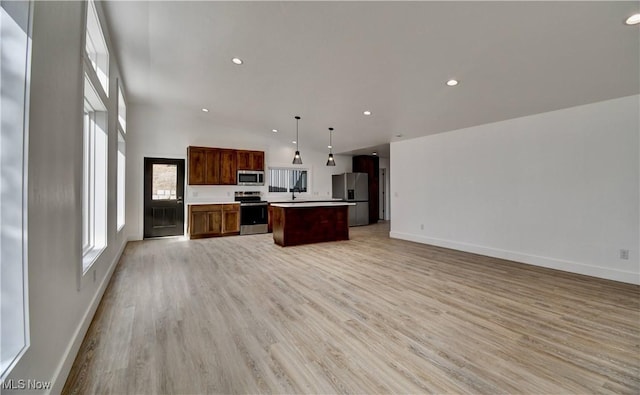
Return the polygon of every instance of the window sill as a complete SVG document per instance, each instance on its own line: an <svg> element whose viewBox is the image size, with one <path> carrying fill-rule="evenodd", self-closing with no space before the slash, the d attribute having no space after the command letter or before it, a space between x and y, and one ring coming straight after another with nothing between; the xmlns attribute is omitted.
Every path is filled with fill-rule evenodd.
<svg viewBox="0 0 640 395"><path fill-rule="evenodd" d="M95 247L84 254L83 259L83 276L87 274L87 273L91 268L95 262L106 248L106 246L101 247Z"/></svg>

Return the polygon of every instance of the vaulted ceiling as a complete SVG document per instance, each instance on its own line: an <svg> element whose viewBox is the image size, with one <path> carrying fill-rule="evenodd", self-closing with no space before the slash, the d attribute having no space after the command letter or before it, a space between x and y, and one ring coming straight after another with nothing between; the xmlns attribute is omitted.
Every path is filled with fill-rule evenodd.
<svg viewBox="0 0 640 395"><path fill-rule="evenodd" d="M638 2L305 2L131 2L111 1L103 3L113 42L126 85L129 103L150 105L167 114L188 110L199 116L202 108L208 108L211 127L231 124L247 133L248 138L260 133L269 134L275 143L290 144L295 127L294 115L301 115L300 132L307 145L327 146L327 127L335 127L334 144L337 152L348 152L404 139L640 93L640 36L638 26L627 26L624 19L640 10ZM453 77L460 82L455 88L445 85ZM244 60L242 66L231 63L234 56Z"/></svg>

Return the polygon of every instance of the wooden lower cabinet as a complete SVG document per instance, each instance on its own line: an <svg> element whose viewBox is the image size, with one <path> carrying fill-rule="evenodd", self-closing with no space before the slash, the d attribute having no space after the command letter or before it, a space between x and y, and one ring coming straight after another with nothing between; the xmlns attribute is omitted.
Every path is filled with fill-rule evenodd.
<svg viewBox="0 0 640 395"><path fill-rule="evenodd" d="M189 218L188 231L190 239L239 234L240 226L240 204L203 204L201 205L189 205Z"/></svg>
<svg viewBox="0 0 640 395"><path fill-rule="evenodd" d="M225 204L223 207L222 235L233 234L239 234L240 230L240 204Z"/></svg>

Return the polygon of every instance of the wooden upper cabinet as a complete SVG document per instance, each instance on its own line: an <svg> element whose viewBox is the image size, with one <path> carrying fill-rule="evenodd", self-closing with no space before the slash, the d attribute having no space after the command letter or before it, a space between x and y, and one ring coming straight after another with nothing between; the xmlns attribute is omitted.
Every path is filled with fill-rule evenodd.
<svg viewBox="0 0 640 395"><path fill-rule="evenodd" d="M191 185L204 185L207 183L206 180L205 172L207 168L206 161L207 163L206 156L207 149L199 147L188 147L188 183Z"/></svg>
<svg viewBox="0 0 640 395"><path fill-rule="evenodd" d="M206 149L206 163L207 165L205 169L205 184L210 185L215 185L220 184L220 150L214 149Z"/></svg>
<svg viewBox="0 0 640 395"><path fill-rule="evenodd" d="M237 169L240 170L250 170L251 168L251 156L250 151L244 150L238 150L236 155L237 157Z"/></svg>
<svg viewBox="0 0 640 395"><path fill-rule="evenodd" d="M220 150L220 180L219 184L224 185L236 185L237 171L237 156L235 150L225 149Z"/></svg>
<svg viewBox="0 0 640 395"><path fill-rule="evenodd" d="M264 151L237 150L237 170L257 170L264 171Z"/></svg>
<svg viewBox="0 0 640 395"><path fill-rule="evenodd" d="M252 151L250 159L251 161L252 170L257 170L264 171L264 152L262 151Z"/></svg>
<svg viewBox="0 0 640 395"><path fill-rule="evenodd" d="M260 151L239 150L190 146L188 149L188 160L189 164L188 175L188 183L191 185L237 185L237 170L264 170L264 152Z"/></svg>

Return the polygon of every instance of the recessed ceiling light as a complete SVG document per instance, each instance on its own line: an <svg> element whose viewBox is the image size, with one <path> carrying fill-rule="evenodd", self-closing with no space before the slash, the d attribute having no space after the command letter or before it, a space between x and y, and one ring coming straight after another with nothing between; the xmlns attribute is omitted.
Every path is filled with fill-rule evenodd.
<svg viewBox="0 0 640 395"><path fill-rule="evenodd" d="M296 141L292 141L293 145L294 144L298 143Z"/></svg>
<svg viewBox="0 0 640 395"><path fill-rule="evenodd" d="M243 61L239 58L233 58L232 61L234 64L239 65L243 64Z"/></svg>
<svg viewBox="0 0 640 395"><path fill-rule="evenodd" d="M205 112L209 112L210 111L206 108L202 108L201 111L207 113Z"/></svg>
<svg viewBox="0 0 640 395"><path fill-rule="evenodd" d="M370 115L372 114L371 111L367 110L362 113L365 115Z"/></svg>
<svg viewBox="0 0 640 395"><path fill-rule="evenodd" d="M377 152L372 152L372 155L377 156Z"/></svg>
<svg viewBox="0 0 640 395"><path fill-rule="evenodd" d="M640 14L635 14L626 19L625 23L628 25L635 25L640 23Z"/></svg>
<svg viewBox="0 0 640 395"><path fill-rule="evenodd" d="M277 133L279 131L276 129L272 129L273 134L274 133Z"/></svg>
<svg viewBox="0 0 640 395"><path fill-rule="evenodd" d="M452 80L448 80L446 84L449 86L454 86L458 85L458 81L454 79L450 79Z"/></svg>

